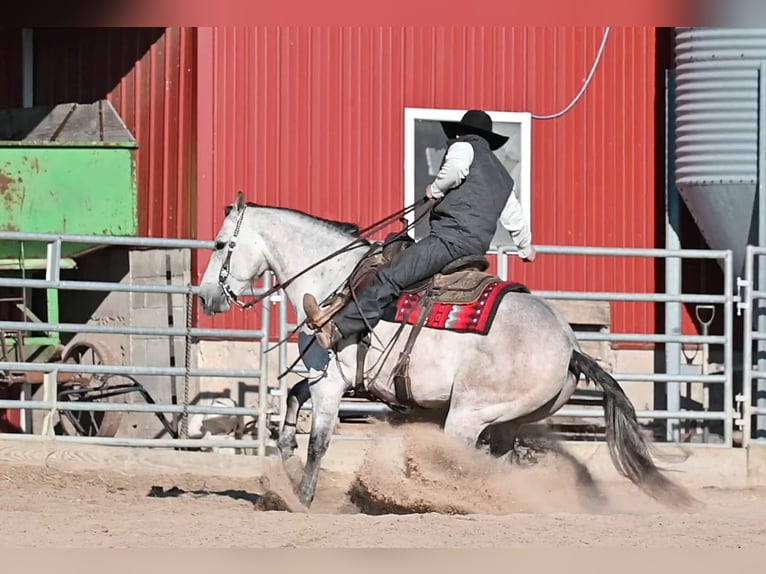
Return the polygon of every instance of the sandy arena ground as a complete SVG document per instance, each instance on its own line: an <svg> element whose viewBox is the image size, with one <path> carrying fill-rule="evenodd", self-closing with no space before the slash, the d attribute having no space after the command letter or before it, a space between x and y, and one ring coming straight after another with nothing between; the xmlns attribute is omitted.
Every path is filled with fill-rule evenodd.
<svg viewBox="0 0 766 574"><path fill-rule="evenodd" d="M690 491L704 506L690 514L661 506L629 484L597 485L572 469L551 468L544 459L535 465L511 468L459 449L439 435L422 429L409 435L406 452L387 452L383 447L354 474L323 473L317 499L310 512L298 507L291 497L287 476L277 471L251 480L181 476L130 476L112 473L74 473L28 466L0 465L0 547L19 547L465 547L596 546L646 548L759 547L766 535L766 488L732 491L713 489ZM293 512L267 509L288 506Z"/></svg>

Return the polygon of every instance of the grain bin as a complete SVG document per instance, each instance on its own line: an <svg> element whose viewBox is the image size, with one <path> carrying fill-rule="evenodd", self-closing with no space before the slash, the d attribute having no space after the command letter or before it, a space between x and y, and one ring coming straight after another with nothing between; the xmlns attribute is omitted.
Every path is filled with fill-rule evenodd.
<svg viewBox="0 0 766 574"><path fill-rule="evenodd" d="M766 28L675 28L676 95L674 106L676 126L675 149L675 182L702 234L712 249L732 249L734 253L734 272L743 273L746 243L758 243L756 192L758 183L759 113L759 76L761 63L766 61Z"/></svg>

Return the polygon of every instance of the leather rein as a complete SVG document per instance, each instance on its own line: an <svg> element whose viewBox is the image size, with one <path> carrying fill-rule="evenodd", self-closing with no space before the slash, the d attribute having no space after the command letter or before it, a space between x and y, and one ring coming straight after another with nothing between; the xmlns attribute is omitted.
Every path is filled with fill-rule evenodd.
<svg viewBox="0 0 766 574"><path fill-rule="evenodd" d="M237 306L243 311L251 308L278 291L285 288L298 278L319 265L337 256L354 249L368 246L367 237L397 219L404 223L407 214L429 201L427 196L408 206L391 214L367 227L360 230L357 239L317 261L282 283L278 283L259 295L254 295L252 300L246 303L240 300L240 297L236 295L226 281L229 277L231 256L237 244L238 235L240 231L247 205L243 207L238 217L234 232L229 240L227 254L219 272L218 283L222 289L228 302ZM410 224L406 224L403 230L397 233L385 243L394 241L406 233L424 216L431 210L428 209ZM300 325L293 331L293 335L299 329Z"/></svg>

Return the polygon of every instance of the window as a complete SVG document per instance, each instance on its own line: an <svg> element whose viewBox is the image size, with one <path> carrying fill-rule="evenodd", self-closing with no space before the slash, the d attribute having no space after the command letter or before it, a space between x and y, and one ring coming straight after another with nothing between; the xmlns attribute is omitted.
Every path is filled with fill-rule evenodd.
<svg viewBox="0 0 766 574"><path fill-rule="evenodd" d="M458 121L466 110L415 108L404 108L404 206L410 205L424 196L426 187L438 173L446 148L446 138L439 121ZM495 153L508 170L515 182L514 192L524 208L527 221L531 229L531 115L527 113L487 111L493 121L494 131L509 136L508 142ZM510 235L499 223L490 250L494 251L499 246L514 248ZM412 234L417 241L428 233L428 222L426 217L416 225ZM408 221L412 222L415 216L408 214Z"/></svg>

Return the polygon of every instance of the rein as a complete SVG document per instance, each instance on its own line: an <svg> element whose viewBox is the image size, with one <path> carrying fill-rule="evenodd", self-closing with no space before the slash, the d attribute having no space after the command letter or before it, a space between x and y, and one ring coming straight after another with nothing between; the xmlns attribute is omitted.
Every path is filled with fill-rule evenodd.
<svg viewBox="0 0 766 574"><path fill-rule="evenodd" d="M234 304L244 311L251 308L278 291L285 288L295 280L317 266L339 255L357 248L366 246L366 237L370 235L396 219L404 220L404 216L429 200L427 196L408 206L391 214L367 227L360 230L359 236L353 241L312 264L282 283L278 282L263 293L255 296L250 302L243 303L226 282L229 276L229 266L231 257L237 243L237 238L240 231L245 211L248 206L243 207L239 215L235 229L228 243L228 252L219 272L218 282L229 302ZM392 238L388 241L393 241L408 231L426 213L424 213Z"/></svg>
<svg viewBox="0 0 766 574"><path fill-rule="evenodd" d="M399 211L376 223L360 231L360 236L371 233L373 229L394 218L398 217L403 220L403 214L415 209L420 205L428 201L428 198L424 198L419 201L404 209ZM392 237L385 241L381 242L381 249L396 240L412 228L433 209L435 202L432 202L427 210L413 220L412 224L408 224L399 232L395 233ZM278 341L272 346L265 351L267 353L277 348L282 344L286 342L301 329L308 319L304 319L301 323L297 324L295 328L283 338ZM288 374L292 369L302 358L304 354L300 353L293 363L281 374L276 378L279 380ZM331 299L343 286L348 280L347 276L324 301ZM320 263L335 255L331 255L321 260ZM336 254L344 252L345 248L336 252ZM355 294L352 289L352 297L355 301ZM307 270L317 265L312 264ZM365 322L369 329L369 325L365 319ZM299 275L306 271L305 269Z"/></svg>
<svg viewBox="0 0 766 574"><path fill-rule="evenodd" d="M236 246L244 215L247 206L243 207L239 215L235 229L228 243L228 252L219 272L219 284L228 300L243 310L249 309L281 289L286 287L299 277L321 264L341 254L360 247L367 247L367 237L384 226L397 219L405 223L404 216L430 201L430 206L411 223L406 224L403 229L381 243L383 247L396 240L405 234L427 215L440 200L431 201L426 196L412 204L391 214L367 227L360 230L357 238L348 244L315 262L284 282L276 284L261 294L254 296L253 300L243 303L226 282L229 275L229 266L232 253ZM306 318L282 339L265 351L269 353L298 332L306 322ZM298 362L302 359L303 353L299 353L295 361L282 373L277 377L277 381L289 374ZM343 287L348 277L335 289L334 294Z"/></svg>

